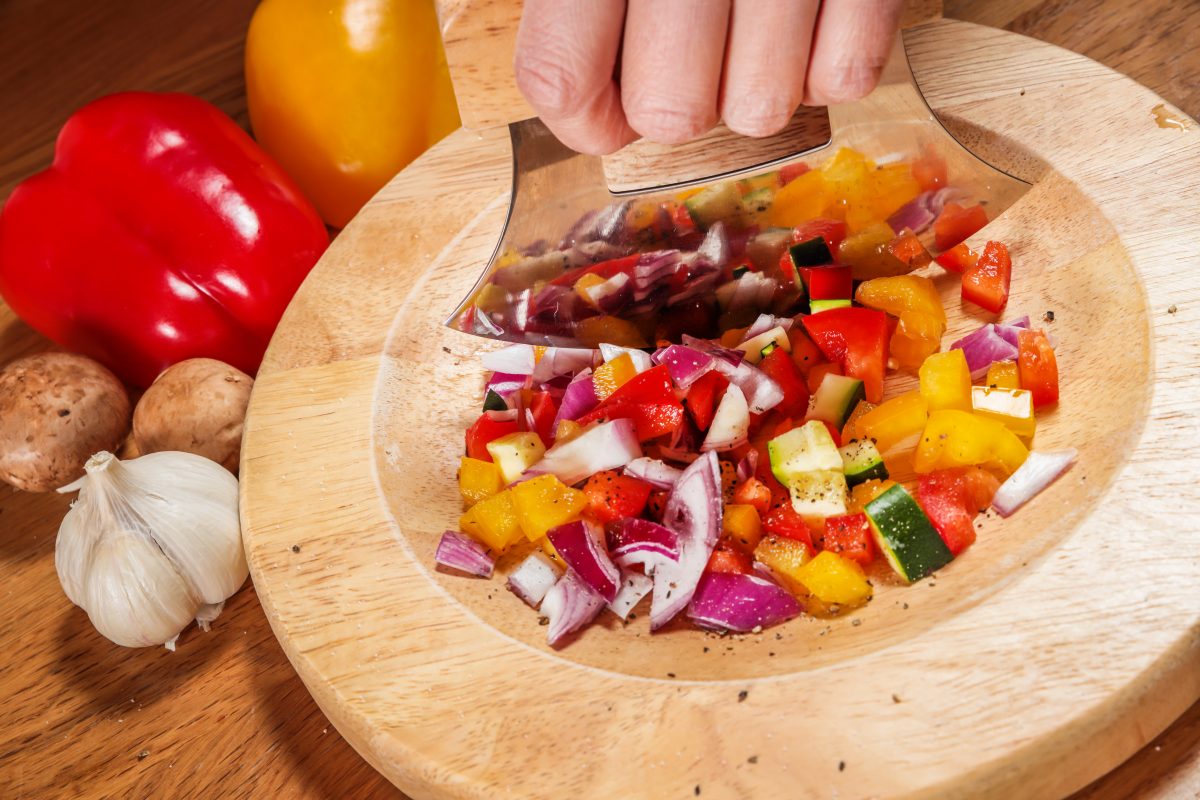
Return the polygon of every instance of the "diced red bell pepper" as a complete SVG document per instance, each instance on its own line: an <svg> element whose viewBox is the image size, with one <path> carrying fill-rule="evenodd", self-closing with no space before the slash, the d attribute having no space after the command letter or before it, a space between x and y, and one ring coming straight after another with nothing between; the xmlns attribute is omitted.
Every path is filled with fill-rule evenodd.
<svg viewBox="0 0 1200 800"><path fill-rule="evenodd" d="M832 552L855 561L864 566L868 565L875 559L875 547L870 524L865 514L859 513L825 518L825 530L820 534L816 543L819 549Z"/></svg>
<svg viewBox="0 0 1200 800"><path fill-rule="evenodd" d="M557 406L549 392L542 391L540 392L531 392L527 402L526 408L532 418L532 428L547 448L553 444L555 436L555 420L557 413Z"/></svg>
<svg viewBox="0 0 1200 800"><path fill-rule="evenodd" d="M794 324L788 333L791 350L791 357L802 375L807 376L812 367L824 360L823 354L807 335L802 326Z"/></svg>
<svg viewBox="0 0 1200 800"><path fill-rule="evenodd" d="M593 274L606 280L622 272L629 273L638 262L640 255L633 255L582 266L568 271L550 281L552 285L573 286L584 275Z"/></svg>
<svg viewBox="0 0 1200 800"><path fill-rule="evenodd" d="M518 432L518 422L514 420L499 421L494 417L505 412L497 412L485 411L480 416L467 430L465 435L467 455L472 458L489 462L493 460L486 446L490 442L503 436Z"/></svg>
<svg viewBox="0 0 1200 800"><path fill-rule="evenodd" d="M915 269L925 266L932 260L928 251L913 232L907 229L886 245L892 255L905 264Z"/></svg>
<svg viewBox="0 0 1200 800"><path fill-rule="evenodd" d="M935 257L936 262L945 269L951 272L962 273L967 269L974 266L979 258L978 254L974 253L965 243L960 243Z"/></svg>
<svg viewBox="0 0 1200 800"><path fill-rule="evenodd" d="M1038 330L1022 331L1018 333L1018 377L1021 388L1031 392L1034 409L1039 408L1059 402L1059 378L1055 353L1044 331Z"/></svg>
<svg viewBox="0 0 1200 800"><path fill-rule="evenodd" d="M927 148L922 155L913 161L911 167L912 176L916 180L922 191L932 191L944 187L947 182L947 166L945 161L933 148Z"/></svg>
<svg viewBox="0 0 1200 800"><path fill-rule="evenodd" d="M643 513L654 487L644 481L609 470L594 473L584 485L583 491L587 499L586 514L597 521L604 523L612 522L629 517L638 517Z"/></svg>
<svg viewBox="0 0 1200 800"><path fill-rule="evenodd" d="M939 470L921 475L916 499L947 546L955 556L976 540L974 521L977 514L988 507L999 485L997 478L980 467L973 466Z"/></svg>
<svg viewBox="0 0 1200 800"><path fill-rule="evenodd" d="M785 165L780 169L779 174L780 187L785 186L793 180L810 171L810 167L806 163L800 162Z"/></svg>
<svg viewBox="0 0 1200 800"><path fill-rule="evenodd" d="M827 420L821 420L827 429L836 447L842 447L841 431Z"/></svg>
<svg viewBox="0 0 1200 800"><path fill-rule="evenodd" d="M684 402L699 431L706 432L710 426L719 400L723 397L729 382L721 373L714 370L706 373L693 383L685 397Z"/></svg>
<svg viewBox="0 0 1200 800"><path fill-rule="evenodd" d="M783 348L777 347L760 361L759 367L765 374L779 384L783 392L783 399L774 409L777 413L790 416L803 416L807 410L810 396L804 377L796 366L791 357Z"/></svg>
<svg viewBox="0 0 1200 800"><path fill-rule="evenodd" d="M823 361L811 367L806 377L807 385L811 394L815 394L824 378L825 375L829 373L842 374L842 368L840 364L831 363Z"/></svg>
<svg viewBox="0 0 1200 800"><path fill-rule="evenodd" d="M962 298L994 313L1001 313L1008 302L1012 268L1011 260L1006 246L1000 242L988 241L975 265L966 269L963 274L961 285Z"/></svg>
<svg viewBox="0 0 1200 800"><path fill-rule="evenodd" d="M647 441L675 431L684 421L684 409L676 396L667 366L659 365L634 376L595 408L577 420L580 425L586 425L597 420L625 418L631 419L635 424L639 441Z"/></svg>
<svg viewBox="0 0 1200 800"><path fill-rule="evenodd" d="M677 231L682 233L690 231L696 228L695 222L685 204L680 203L673 211L672 216Z"/></svg>
<svg viewBox="0 0 1200 800"><path fill-rule="evenodd" d="M714 550L705 569L707 572L749 574L753 573L753 559L749 554L733 548L719 548Z"/></svg>
<svg viewBox="0 0 1200 800"><path fill-rule="evenodd" d="M789 497L785 497L782 501L778 502L763 518L762 527L764 534L773 535L796 540L804 543L809 550L811 555L814 551L811 530L800 514L796 512L792 505Z"/></svg>
<svg viewBox="0 0 1200 800"><path fill-rule="evenodd" d="M801 277L806 286L810 300L824 300L851 299L853 295L853 287L852 270L850 266L838 266L830 265L821 267L804 267L800 268Z"/></svg>
<svg viewBox="0 0 1200 800"><path fill-rule="evenodd" d="M769 511L772 499L771 491L767 485L753 476L739 483L734 492L734 503L754 507L760 515L764 515Z"/></svg>
<svg viewBox="0 0 1200 800"><path fill-rule="evenodd" d="M825 356L832 362L841 364L845 375L863 380L867 401L874 403L881 403L887 358L888 326L887 315L881 311L858 307L848 307L828 310L803 317L804 327Z"/></svg>
<svg viewBox="0 0 1200 800"><path fill-rule="evenodd" d="M986 211L980 204L965 207L949 201L944 207L941 213L934 222L935 244L938 251L944 251L963 241L984 227L988 221Z"/></svg>
<svg viewBox="0 0 1200 800"><path fill-rule="evenodd" d="M844 221L826 218L817 218L805 222L793 229L792 242L798 244L812 239L818 236L824 238L831 253L836 254L842 241L846 238L847 226Z"/></svg>

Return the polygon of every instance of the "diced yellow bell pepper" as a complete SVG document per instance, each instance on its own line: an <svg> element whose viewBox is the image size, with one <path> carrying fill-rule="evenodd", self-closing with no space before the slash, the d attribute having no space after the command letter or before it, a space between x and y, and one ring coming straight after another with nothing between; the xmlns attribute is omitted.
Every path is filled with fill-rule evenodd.
<svg viewBox="0 0 1200 800"><path fill-rule="evenodd" d="M999 422L961 410L943 410L932 412L917 447L914 459L914 469L921 474L940 469L976 465L1000 470L1007 474L1014 472L1028 456L1028 449L1015 434Z"/></svg>
<svg viewBox="0 0 1200 800"><path fill-rule="evenodd" d="M956 349L930 355L919 368L920 392L925 401L930 412L945 409L954 409L969 411L972 405L972 388L970 370L962 350Z"/></svg>
<svg viewBox="0 0 1200 800"><path fill-rule="evenodd" d="M840 245L838 256L839 263L851 266L853 278L857 280L866 280L881 277L903 275L910 271L911 267L893 255L888 248L888 244L895 238L895 232L884 222L877 222L846 238Z"/></svg>
<svg viewBox="0 0 1200 800"><path fill-rule="evenodd" d="M992 363L988 370L984 385L990 387L1009 389L1020 389L1018 367L1015 361L1001 361Z"/></svg>
<svg viewBox="0 0 1200 800"><path fill-rule="evenodd" d="M796 577L799 583L828 610L830 606L853 607L867 602L872 597L872 586L867 580L861 567L855 562L830 551L822 551L798 570Z"/></svg>
<svg viewBox="0 0 1200 800"><path fill-rule="evenodd" d="M876 479L871 479L855 486L851 491L849 501L847 505L847 514L862 513L868 504L877 497L885 492L893 486L897 485L896 481L889 479L880 480Z"/></svg>
<svg viewBox="0 0 1200 800"><path fill-rule="evenodd" d="M623 353L615 358L596 368L593 373L593 384L596 397L602 401L612 394L625 383L636 375L636 369L629 354Z"/></svg>
<svg viewBox="0 0 1200 800"><path fill-rule="evenodd" d="M805 221L822 216L834 196L821 171L811 170L794 179L776 193L768 217L771 225L778 227L793 227Z"/></svg>
<svg viewBox="0 0 1200 800"><path fill-rule="evenodd" d="M597 347L603 342L625 347L641 348L647 346L646 336L631 322L612 316L604 315L583 319L575 325L575 334L582 344L592 347Z"/></svg>
<svg viewBox="0 0 1200 800"><path fill-rule="evenodd" d="M746 552L753 552L761 540L761 521L757 509L750 505L733 503L725 505L723 519L723 534L735 547Z"/></svg>
<svg viewBox="0 0 1200 800"><path fill-rule="evenodd" d="M505 484L511 483L543 457L546 447L535 432L516 432L498 438L486 444L486 448L500 472L501 478Z"/></svg>
<svg viewBox="0 0 1200 800"><path fill-rule="evenodd" d="M926 402L919 391L914 390L897 396L881 404L858 420L855 426L855 432L862 437L874 439L878 450L885 453L908 438L920 433L926 426L928 411Z"/></svg>
<svg viewBox="0 0 1200 800"><path fill-rule="evenodd" d="M548 474L536 477L518 484L510 489L517 520L526 537L533 542L544 536L549 530L578 518L588 502L582 491L566 486L554 475Z"/></svg>
<svg viewBox="0 0 1200 800"><path fill-rule="evenodd" d="M860 419L875 409L877 406L865 400L861 400L852 411L843 427L841 434L841 439L847 442L853 439L865 438L858 430L857 425Z"/></svg>
<svg viewBox="0 0 1200 800"><path fill-rule="evenodd" d="M1031 391L1008 388L993 388L989 385L972 387L971 394L972 408L975 414L986 419L992 419L999 422L1022 438L1028 440L1034 436L1036 429L1036 420Z"/></svg>
<svg viewBox="0 0 1200 800"><path fill-rule="evenodd" d="M658 219L658 203L650 200L641 199L633 202L626 216L626 224L631 231L639 231L649 227Z"/></svg>
<svg viewBox="0 0 1200 800"><path fill-rule="evenodd" d="M574 287L576 292L584 302L594 307L598 307L586 290L605 283L605 279L594 273L587 273L581 277L575 282Z"/></svg>
<svg viewBox="0 0 1200 800"><path fill-rule="evenodd" d="M514 506L512 490L504 490L474 505L460 517L460 529L465 533L475 538L496 552L501 552L519 540L522 532Z"/></svg>
<svg viewBox="0 0 1200 800"><path fill-rule="evenodd" d="M903 206L915 198L921 191L920 186L912 174L910 166L907 162L898 162L878 167L870 176L871 187L870 192L871 209L874 219L884 221Z"/></svg>
<svg viewBox="0 0 1200 800"><path fill-rule="evenodd" d="M564 561L547 537L542 537L535 543L552 561L561 566L566 566Z"/></svg>
<svg viewBox="0 0 1200 800"><path fill-rule="evenodd" d="M583 432L584 428L578 423L572 420L563 419L558 421L554 440L556 444L561 444L572 440L576 438Z"/></svg>
<svg viewBox="0 0 1200 800"><path fill-rule="evenodd" d="M461 460L458 475L459 488L465 507L469 507L500 492L504 484L500 471L495 463L463 456Z"/></svg>
<svg viewBox="0 0 1200 800"><path fill-rule="evenodd" d="M800 569L811 559L808 547L801 541L782 537L768 536L761 539L754 551L755 560L769 567L772 572L789 591L801 594L805 592L797 577Z"/></svg>
<svg viewBox="0 0 1200 800"><path fill-rule="evenodd" d="M928 356L937 351L946 325L946 317L940 296L933 282L925 277L909 275L898 275L865 281L856 290L856 300L866 306L882 310L900 319L891 340L889 352L902 369L917 370Z"/></svg>

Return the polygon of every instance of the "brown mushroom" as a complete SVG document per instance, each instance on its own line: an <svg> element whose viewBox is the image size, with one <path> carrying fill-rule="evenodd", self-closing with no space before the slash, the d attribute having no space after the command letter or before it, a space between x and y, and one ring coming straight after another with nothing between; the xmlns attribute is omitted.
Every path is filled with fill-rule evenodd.
<svg viewBox="0 0 1200 800"><path fill-rule="evenodd" d="M68 353L44 353L15 360L0 370L0 479L25 491L51 491L82 477L84 463L96 452L117 449L129 428L131 405L124 386L107 368L84 356Z"/></svg>
<svg viewBox="0 0 1200 800"><path fill-rule="evenodd" d="M161 373L140 399L133 414L133 430L129 446L139 454L166 451L183 451L207 457L237 474L244 419L254 379L234 367L213 359L196 358L177 363Z"/></svg>

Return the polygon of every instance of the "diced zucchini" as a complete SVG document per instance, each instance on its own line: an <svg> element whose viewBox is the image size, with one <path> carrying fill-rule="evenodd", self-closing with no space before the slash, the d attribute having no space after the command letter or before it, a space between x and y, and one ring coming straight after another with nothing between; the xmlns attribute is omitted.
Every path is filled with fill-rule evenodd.
<svg viewBox="0 0 1200 800"><path fill-rule="evenodd" d="M893 569L901 578L910 583L926 576L953 560L953 555L916 501L901 485L896 484L866 505L865 511L877 544Z"/></svg>
<svg viewBox="0 0 1200 800"><path fill-rule="evenodd" d="M832 299L810 300L810 310L813 315L829 309L849 307L852 305L851 299Z"/></svg>
<svg viewBox="0 0 1200 800"><path fill-rule="evenodd" d="M745 196L750 194L758 190L767 189L773 192L779 188L779 171L771 171L736 180L736 185L740 192Z"/></svg>
<svg viewBox="0 0 1200 800"><path fill-rule="evenodd" d="M689 214L698 227L705 229L719 221L740 222L742 213L742 199L734 183L729 181L724 181L703 189L683 202Z"/></svg>
<svg viewBox="0 0 1200 800"><path fill-rule="evenodd" d="M789 250L793 264L798 268L819 266L832 263L834 259L828 245L823 237L819 236L791 246Z"/></svg>
<svg viewBox="0 0 1200 800"><path fill-rule="evenodd" d="M546 449L537 434L533 432L519 432L500 437L488 443L486 447L494 462L500 470L504 484L510 484L543 457Z"/></svg>
<svg viewBox="0 0 1200 800"><path fill-rule="evenodd" d="M785 484L789 491L793 508L798 513L804 516L824 517L842 515L846 513L847 487L845 477L841 471L817 470L796 475Z"/></svg>
<svg viewBox="0 0 1200 800"><path fill-rule="evenodd" d="M792 230L787 228L770 228L759 233L748 240L746 247L746 255L759 270L769 270L777 268L781 257L791 242Z"/></svg>
<svg viewBox="0 0 1200 800"><path fill-rule="evenodd" d="M742 265L744 266L735 267L732 272L732 278L736 280L749 271L749 267Z"/></svg>
<svg viewBox="0 0 1200 800"><path fill-rule="evenodd" d="M796 476L803 473L818 471L834 471L840 473L843 469L843 460L828 430L822 422L814 420L776 437L769 442L768 449L773 474L785 487Z"/></svg>
<svg viewBox="0 0 1200 800"><path fill-rule="evenodd" d="M863 382L858 379L831 373L825 375L814 396L812 406L807 415L807 419L827 422L839 430L843 429L847 420L857 405L865 396Z"/></svg>
<svg viewBox="0 0 1200 800"><path fill-rule="evenodd" d="M736 349L745 353L745 360L752 364L758 364L767 353L765 349L772 345L782 347L785 351L790 352L790 341L786 331L782 326L777 326L738 345Z"/></svg>
<svg viewBox="0 0 1200 800"><path fill-rule="evenodd" d="M871 440L861 439L844 446L839 451L843 459L844 469L847 485L852 488L856 485L872 479L882 480L889 477L888 470L875 445Z"/></svg>
<svg viewBox="0 0 1200 800"><path fill-rule="evenodd" d="M752 219L764 214L770 209L774 196L774 188L762 187L748 193L742 197L743 212L747 218Z"/></svg>
<svg viewBox="0 0 1200 800"><path fill-rule="evenodd" d="M504 411L508 409L507 404L501 395L491 389L488 389L483 406L483 411Z"/></svg>

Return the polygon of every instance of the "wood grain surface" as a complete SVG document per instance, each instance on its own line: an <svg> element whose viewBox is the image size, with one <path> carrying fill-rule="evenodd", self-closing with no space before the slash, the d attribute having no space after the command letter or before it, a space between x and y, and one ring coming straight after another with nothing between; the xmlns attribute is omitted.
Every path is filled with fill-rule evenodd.
<svg viewBox="0 0 1200 800"><path fill-rule="evenodd" d="M175 655L159 649L125 650L108 644L62 596L53 569L53 538L68 499L0 490L0 727L0 797L393 797L399 794L351 750L317 708L275 642L250 585L236 595L210 634L186 633ZM241 42L253 3L246 0L98 3L75 0L8 0L0 9L0 167L0 200L16 182L49 162L55 131L74 107L106 92L131 88L188 91L208 98L244 123L245 113L241 76ZM1193 19L1200 9L1197 2L1088 0L947 0L947 15L1007 27L1085 53L1136 78L1193 116L1200 116L1200 48ZM1078 800L1193 798L1200 796L1200 707L1198 703L1136 756L1076 796ZM0 361L49 346L0 307Z"/></svg>

